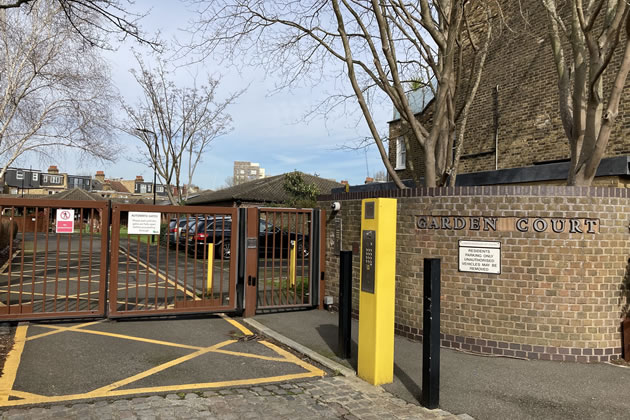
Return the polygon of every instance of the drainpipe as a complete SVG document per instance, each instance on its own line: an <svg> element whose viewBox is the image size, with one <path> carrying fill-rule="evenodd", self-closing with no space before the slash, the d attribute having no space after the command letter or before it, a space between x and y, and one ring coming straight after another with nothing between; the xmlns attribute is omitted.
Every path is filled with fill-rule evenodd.
<svg viewBox="0 0 630 420"><path fill-rule="evenodd" d="M493 95L494 109L494 128L495 134L494 132L495 148L495 170L498 170L499 156L499 144L498 146L499 138L499 120L500 116L499 111L499 97L498 99L499 91L499 85L497 84L494 89Z"/></svg>

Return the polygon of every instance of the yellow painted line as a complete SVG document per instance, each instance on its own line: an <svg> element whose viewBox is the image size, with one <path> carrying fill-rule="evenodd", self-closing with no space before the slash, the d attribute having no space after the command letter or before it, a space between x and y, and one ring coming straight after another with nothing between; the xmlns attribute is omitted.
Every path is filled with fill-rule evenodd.
<svg viewBox="0 0 630 420"><path fill-rule="evenodd" d="M297 379L314 377L319 375L309 372L304 373L261 378L257 378L208 383L186 384L157 387L138 388L131 390L120 390L108 393L108 396L117 396L128 395L130 391L131 391L135 394L140 393L167 392L174 391L180 391L183 389L190 390L208 388L217 388L235 386L245 386L273 382L279 382Z"/></svg>
<svg viewBox="0 0 630 420"><path fill-rule="evenodd" d="M94 397L98 397L105 396L110 391L137 381L177 365L195 358L199 356L215 350L227 345L237 342L237 340L227 340L213 346L206 348L197 351L173 360L147 370L138 374L92 391L89 394Z"/></svg>
<svg viewBox="0 0 630 420"><path fill-rule="evenodd" d="M81 328L92 325L104 322L104 320L100 320L81 324L71 327L58 327L59 329L52 331L31 336L25 339L29 341L36 339L52 335L67 331L75 331ZM51 328L51 326L43 325L34 325L37 327Z"/></svg>
<svg viewBox="0 0 630 420"><path fill-rule="evenodd" d="M253 335L253 333L247 328L233 319L229 317L222 313L218 315L232 325L241 331L243 334L248 335Z"/></svg>
<svg viewBox="0 0 630 420"><path fill-rule="evenodd" d="M28 326L28 323L20 323L17 328L15 333L13 346L7 357L5 362L2 376L0 378L0 402L8 401L10 393L13 387L16 377L25 343Z"/></svg>
<svg viewBox="0 0 630 420"><path fill-rule="evenodd" d="M100 331L92 330L80 329L74 330L70 328L61 327L49 325L37 325L41 327L64 331L71 331L81 333L92 334L124 339L161 345L195 350L199 350L203 349L203 347L181 344L170 342L137 337L119 334Z"/></svg>
<svg viewBox="0 0 630 420"><path fill-rule="evenodd" d="M11 390L10 392L10 396L26 399L27 399L46 397L41 395L22 391L15 390Z"/></svg>
<svg viewBox="0 0 630 420"><path fill-rule="evenodd" d="M260 343L271 349L284 357L288 361L297 365L307 370L312 373L316 376L325 376L325 372L322 370L300 359L294 355L283 349L269 342L265 341L260 341Z"/></svg>
<svg viewBox="0 0 630 420"><path fill-rule="evenodd" d="M278 362L283 362L294 363L284 358L260 355L249 353L245 353L226 350L221 349L219 350L214 350L213 353L218 353L235 356L250 358L258 359L262 360Z"/></svg>
<svg viewBox="0 0 630 420"><path fill-rule="evenodd" d="M173 281L167 276L165 276L143 262L137 259L133 256L127 252L126 252L129 257L135 262L143 266L148 270L154 274L156 274L162 279L166 281L170 284L179 289L189 296L196 300L199 298L195 294L182 286L180 284Z"/></svg>
<svg viewBox="0 0 630 420"><path fill-rule="evenodd" d="M151 393L179 392L185 390L208 389L235 386L244 386L287 381L297 379L302 379L320 376L310 372L304 373L261 378L246 379L220 382L198 383L140 388L124 390L114 390L104 393L103 397L116 397L140 394ZM45 403L56 403L96 397L90 393L83 393L81 394L75 394L49 397L41 396L20 400L0 401L0 407L17 406Z"/></svg>

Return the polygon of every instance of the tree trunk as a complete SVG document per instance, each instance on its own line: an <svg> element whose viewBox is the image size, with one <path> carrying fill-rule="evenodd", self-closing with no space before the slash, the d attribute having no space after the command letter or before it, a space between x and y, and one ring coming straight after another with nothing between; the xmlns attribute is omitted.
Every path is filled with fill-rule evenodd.
<svg viewBox="0 0 630 420"><path fill-rule="evenodd" d="M436 187L437 185L436 175L435 152L435 143L425 143L425 157L424 161L425 169L425 174L424 187Z"/></svg>

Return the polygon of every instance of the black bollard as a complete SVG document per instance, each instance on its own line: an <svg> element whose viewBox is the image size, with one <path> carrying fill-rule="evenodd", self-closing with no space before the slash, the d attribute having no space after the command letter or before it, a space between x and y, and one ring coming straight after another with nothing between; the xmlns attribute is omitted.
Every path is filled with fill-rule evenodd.
<svg viewBox="0 0 630 420"><path fill-rule="evenodd" d="M424 265L423 330L422 387L421 405L432 410L439 407L440 359L440 259L434 259L424 258Z"/></svg>
<svg viewBox="0 0 630 420"><path fill-rule="evenodd" d="M352 251L341 251L340 253L339 304L338 342L338 349L339 357L347 359L351 358L351 322L352 300Z"/></svg>

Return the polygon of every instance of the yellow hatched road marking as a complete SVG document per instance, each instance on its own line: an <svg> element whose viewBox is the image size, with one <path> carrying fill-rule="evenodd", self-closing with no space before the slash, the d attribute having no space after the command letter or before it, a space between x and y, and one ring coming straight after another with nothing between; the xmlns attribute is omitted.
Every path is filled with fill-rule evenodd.
<svg viewBox="0 0 630 420"><path fill-rule="evenodd" d="M238 340L227 340L213 346L199 350L190 354L178 358L142 372L138 374L106 386L96 389L88 394L99 395L147 377L171 367L190 360L206 353L211 352L222 347L236 342Z"/></svg>
<svg viewBox="0 0 630 420"><path fill-rule="evenodd" d="M199 350L203 349L203 347L187 345L164 341L131 336L120 334L105 332L101 331L81 329L77 329L47 325L37 325L40 327L53 329L60 330L59 332L69 331L89 334L107 336L111 337L143 342L173 347L185 348L186 349Z"/></svg>
<svg viewBox="0 0 630 420"><path fill-rule="evenodd" d="M45 399L45 396L37 394L21 391L15 390L11 390L10 392L10 396L26 399L42 398L43 396Z"/></svg>
<svg viewBox="0 0 630 420"><path fill-rule="evenodd" d="M278 376L227 381L218 382L198 383L164 386L149 387L124 390L114 390L97 395L91 393L73 394L61 396L36 396L34 393L32 398L20 400L0 401L0 407L28 405L32 404L64 402L83 399L108 397L127 396L150 393L161 393L188 390L207 389L228 387L235 386L248 386L266 383L281 382L297 379L303 379L321 376L312 372L304 372L306 373L293 374ZM17 392L11 391L11 395L20 396L21 392Z"/></svg>
<svg viewBox="0 0 630 420"><path fill-rule="evenodd" d="M225 315L225 314L222 313L218 315L232 325L238 329L244 334L247 335L253 335L253 333L247 328L241 324Z"/></svg>
<svg viewBox="0 0 630 420"><path fill-rule="evenodd" d="M37 325L40 327L52 329L51 331L26 338L27 325L20 324L16 333L15 344L14 348L9 355L5 364L5 373L0 379L0 406L16 406L40 403L52 403L94 398L125 396L145 393L168 392L186 390L205 389L235 386L248 386L265 383L279 382L300 379L325 376L325 372L275 345L263 340L258 342L280 355L275 357L224 350L224 347L237 342L237 340L227 340L209 347L201 347L98 331L83 329L83 328L103 321L104 320L77 325L72 327L63 327L48 325ZM194 352L157 366L140 373L86 393L57 396L45 396L17 390L12 390L24 345L26 341L66 331L94 334L194 350ZM149 387L121 390L117 388L130 384L200 356L208 353L218 353L240 357L253 358L262 360L295 364L307 371L303 373L246 379ZM253 333L237 321L228 317L224 314L220 314L223 319L247 335ZM20 398L20 400L8 400L9 396Z"/></svg>
<svg viewBox="0 0 630 420"><path fill-rule="evenodd" d="M28 323L20 323L17 328L15 334L13 347L9 353L5 362L2 376L0 378L0 402L8 401L10 392L13 388L25 343L28 326Z"/></svg>
<svg viewBox="0 0 630 420"><path fill-rule="evenodd" d="M53 331L45 332L47 333L42 333L32 336L26 338L26 341L29 341L48 336L56 334L67 331L76 331L84 327L104 322L104 320L100 320L81 324L71 327L56 327L57 329ZM39 325L35 325L39 327L50 328L52 326Z"/></svg>

